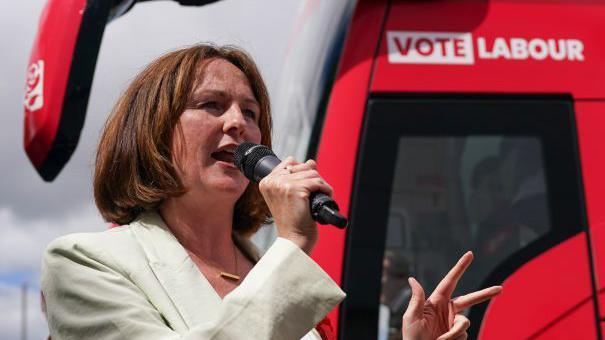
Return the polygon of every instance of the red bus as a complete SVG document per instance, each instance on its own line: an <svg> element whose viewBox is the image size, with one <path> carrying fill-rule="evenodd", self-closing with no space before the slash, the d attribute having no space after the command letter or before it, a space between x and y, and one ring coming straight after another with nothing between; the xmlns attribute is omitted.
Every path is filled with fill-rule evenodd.
<svg viewBox="0 0 605 340"><path fill-rule="evenodd" d="M410 296L406 278L414 275L429 292L464 250L473 249L476 260L461 281L457 294L502 283L503 295L470 310L469 339L601 339L605 324L605 189L605 162L600 159L605 145L601 132L605 130L605 20L605 3L587 0L426 1L358 0L343 41L335 37L322 67L322 90L312 113L312 127L302 139L307 156L316 157L321 174L334 186L336 200L352 223L346 231L323 227L314 258L349 295L330 316L340 339L398 339L401 316ZM66 163L78 139L104 23L131 8L135 1L118 1L122 7L99 5L85 7L86 0L49 1L73 10L79 29L63 31L68 57L58 79L41 79L53 85L57 93L37 85L46 68L53 67L51 58L40 64L39 51L34 47L26 113L26 151L43 177L51 181ZM42 93L51 100L42 110L37 100ZM57 36L39 34L39 42ZM181 1L182 4L199 4L207 1ZM88 71L71 75L70 68Z"/></svg>
<svg viewBox="0 0 605 340"><path fill-rule="evenodd" d="M350 27L318 140L317 158L320 171L334 187L336 199L346 209L352 222L347 232L325 228L321 230L321 241L313 256L349 294L333 317L341 339L396 338L403 302L410 298L401 279L412 274L430 292L456 258L469 248L474 251L476 260L460 283L459 293L501 283L505 290L488 305L474 306L469 312L471 323L469 338L492 339L602 339L605 313L605 182L601 177L605 167L603 159L605 120L605 45L601 42L605 29L605 4L593 1L373 1L359 1Z"/></svg>

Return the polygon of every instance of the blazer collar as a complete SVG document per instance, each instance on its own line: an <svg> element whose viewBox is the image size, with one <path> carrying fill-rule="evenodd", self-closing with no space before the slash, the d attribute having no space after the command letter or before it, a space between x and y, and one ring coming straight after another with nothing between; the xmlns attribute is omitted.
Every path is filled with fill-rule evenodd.
<svg viewBox="0 0 605 340"><path fill-rule="evenodd" d="M151 211L141 214L132 224L132 230L147 256L150 267L178 311L186 325L190 328L197 324L207 321L215 316L217 309L222 301L220 297L205 277L199 270L185 249L171 232L157 212ZM251 259L258 261L258 255L253 244L246 238L234 235L234 239L239 248Z"/></svg>

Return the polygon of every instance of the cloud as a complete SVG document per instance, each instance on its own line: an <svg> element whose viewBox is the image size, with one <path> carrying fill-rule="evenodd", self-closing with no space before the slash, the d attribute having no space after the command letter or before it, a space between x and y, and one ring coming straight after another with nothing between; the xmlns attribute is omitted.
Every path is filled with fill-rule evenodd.
<svg viewBox="0 0 605 340"><path fill-rule="evenodd" d="M94 152L102 126L113 104L132 78L149 62L166 51L201 41L209 41L224 44L237 44L248 50L257 62L272 94L277 92L284 55L293 19L300 5L299 0L227 0L205 7L183 7L171 1L146 2L138 4L128 13L107 26L99 55L85 123L78 146L72 158L54 182L46 183L41 180L27 158L23 149L23 113L22 104L26 70L41 11L47 0L24 0L5 5L0 13L0 87L0 162L1 168L0 187L0 304L4 315L0 319L0 339L19 339L20 316L19 311L20 296L19 281L28 280L32 288L28 295L30 339L42 339L47 335L46 326L39 311L39 278L41 256L47 244L57 236L73 232L104 230L106 227L92 203L91 177L93 170Z"/></svg>
<svg viewBox="0 0 605 340"><path fill-rule="evenodd" d="M0 319L0 339L16 339L20 338L22 321L22 291L20 286L7 285L0 283L0 305L2 309L2 316ZM28 289L26 301L27 315L27 339L45 339L48 335L48 329L45 320L41 311L40 296L39 290L35 289Z"/></svg>
<svg viewBox="0 0 605 340"><path fill-rule="evenodd" d="M43 251L51 240L61 235L74 232L95 231L103 230L107 227L93 205L84 205L55 218L46 218L25 219L18 216L8 208L0 208L0 273L0 306L2 306L2 317L0 317L0 339L17 339L21 333L21 308L22 294L20 284L26 281L29 287L27 295L27 333L28 339L45 339L48 334L46 322L41 312L40 303L40 268Z"/></svg>
<svg viewBox="0 0 605 340"><path fill-rule="evenodd" d="M112 22L106 27L100 51L84 126L78 146L72 158L54 182L46 183L41 180L23 151L23 118L22 101L26 69L30 51L38 26L38 20L45 0L17 1L0 14L0 50L10 52L3 54L0 64L1 83L0 102L2 106L0 124L3 128L0 134L0 162L2 169L0 180L0 207L9 207L15 214L24 218L58 217L83 204L90 204L92 195L91 182L95 147L104 122L114 103L132 78L150 61L169 50L201 41L210 41L223 44L237 44L249 51L258 63L267 82L270 92L276 92L285 48L292 20L298 7L298 1L262 0L252 2L245 0L222 1L208 6L198 7L184 7L170 1L147 2L138 4L128 13Z"/></svg>
<svg viewBox="0 0 605 340"><path fill-rule="evenodd" d="M89 205L74 209L61 216L54 218L45 218L25 219L18 216L12 211L6 208L0 208L0 251L0 274L28 271L34 273L39 273L42 254L48 243L55 238L68 233L104 230L108 226L102 220L99 214L93 206ZM33 274L33 280L37 279L37 274Z"/></svg>

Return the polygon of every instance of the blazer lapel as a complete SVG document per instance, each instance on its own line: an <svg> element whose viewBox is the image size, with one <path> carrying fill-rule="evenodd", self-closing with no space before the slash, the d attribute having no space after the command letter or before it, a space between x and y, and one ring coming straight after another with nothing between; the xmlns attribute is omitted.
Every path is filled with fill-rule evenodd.
<svg viewBox="0 0 605 340"><path fill-rule="evenodd" d="M152 212L145 212L136 222L136 226L132 229L148 258L149 265L160 283L178 311L184 323L190 328L199 323L206 322L214 317L221 301L219 296L191 259L186 251L166 226L159 214Z"/></svg>

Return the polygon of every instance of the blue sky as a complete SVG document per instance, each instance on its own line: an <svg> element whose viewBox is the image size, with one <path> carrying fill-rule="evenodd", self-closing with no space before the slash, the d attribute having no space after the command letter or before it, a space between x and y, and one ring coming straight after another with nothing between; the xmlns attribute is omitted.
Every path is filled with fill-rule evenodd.
<svg viewBox="0 0 605 340"><path fill-rule="evenodd" d="M25 282L33 289L39 289L39 283L34 280L36 274L34 270L17 270L13 271L0 273L0 282L7 285L20 285Z"/></svg>

